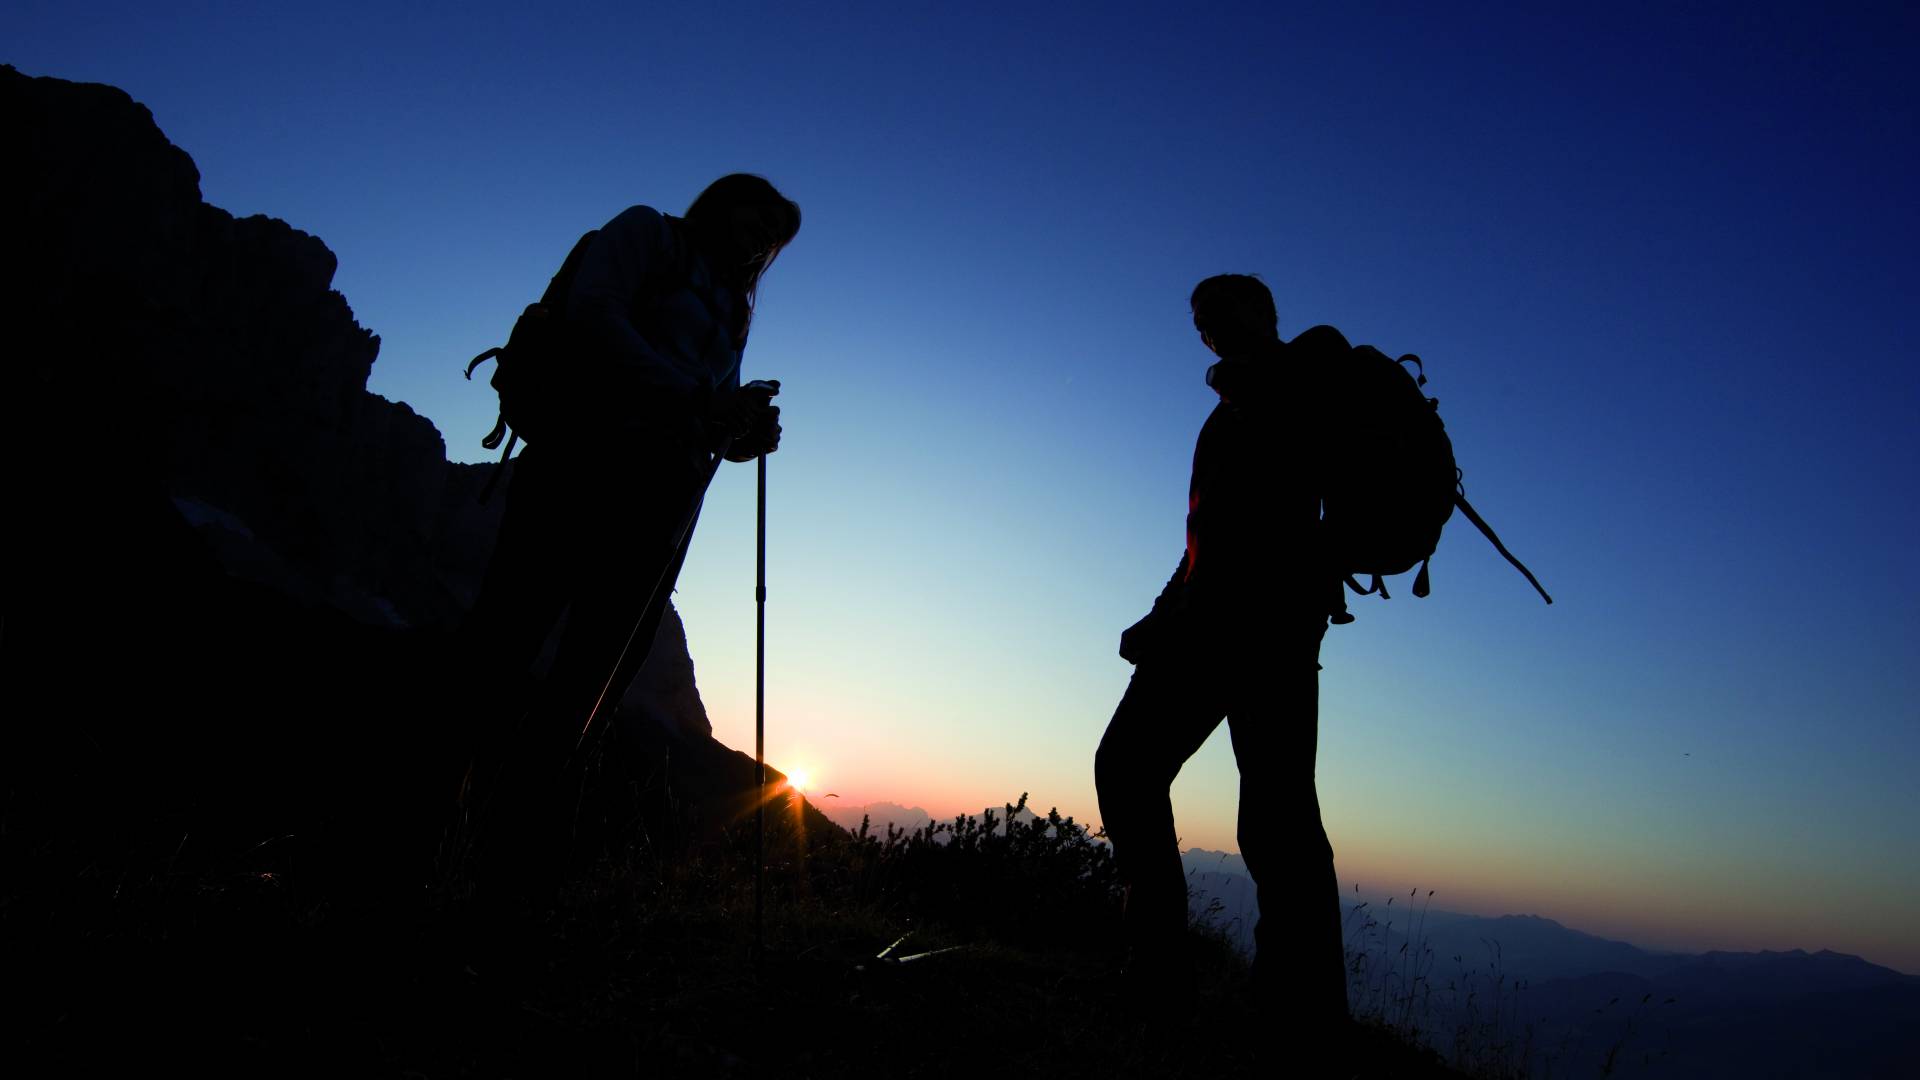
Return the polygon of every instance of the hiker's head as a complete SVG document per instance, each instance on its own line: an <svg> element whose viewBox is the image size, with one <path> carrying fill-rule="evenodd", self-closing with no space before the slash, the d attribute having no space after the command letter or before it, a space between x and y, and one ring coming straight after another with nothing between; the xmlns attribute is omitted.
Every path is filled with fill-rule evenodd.
<svg viewBox="0 0 1920 1080"><path fill-rule="evenodd" d="M715 271L751 297L760 278L784 246L792 241L801 226L800 207L780 194L769 181L757 175L737 173L723 176L708 186L687 209L684 218Z"/></svg>
<svg viewBox="0 0 1920 1080"><path fill-rule="evenodd" d="M1258 351L1278 342L1277 315L1271 292L1256 276L1236 274L1226 274L1206 278L1194 290L1189 300L1194 324L1209 349L1224 358L1235 357Z"/></svg>

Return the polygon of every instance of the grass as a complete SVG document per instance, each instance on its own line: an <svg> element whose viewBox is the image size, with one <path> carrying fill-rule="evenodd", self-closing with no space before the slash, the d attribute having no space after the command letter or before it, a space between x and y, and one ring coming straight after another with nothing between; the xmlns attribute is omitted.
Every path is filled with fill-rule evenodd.
<svg viewBox="0 0 1920 1080"><path fill-rule="evenodd" d="M1535 1066L1534 1026L1527 1020L1524 1002L1525 983L1511 979L1502 969L1498 943L1489 941L1489 964L1467 968L1464 957L1454 955L1455 973L1437 977L1438 959L1423 932L1433 890L1422 897L1416 887L1407 897L1412 903L1395 911L1396 895L1375 909L1371 902L1360 902L1348 907L1344 925L1350 1004L1355 1018L1416 1045L1435 1048L1457 1070L1485 1080L1527 1080Z"/></svg>
<svg viewBox="0 0 1920 1080"><path fill-rule="evenodd" d="M1412 903L1395 909L1397 895L1378 905L1362 901L1348 906L1344 927L1350 1006L1356 1021L1411 1046L1431 1050L1458 1072L1482 1080L1549 1080L1563 1075L1615 1077L1658 1059L1658 1052L1645 1044L1656 1006L1650 993L1622 1011L1618 997L1591 1008L1593 1020L1584 1025L1541 1019L1529 1002L1530 983L1506 973L1499 941L1484 938L1484 961L1453 954L1446 969L1423 933L1433 893L1413 889L1406 898ZM1614 1035L1596 1035L1603 1022Z"/></svg>

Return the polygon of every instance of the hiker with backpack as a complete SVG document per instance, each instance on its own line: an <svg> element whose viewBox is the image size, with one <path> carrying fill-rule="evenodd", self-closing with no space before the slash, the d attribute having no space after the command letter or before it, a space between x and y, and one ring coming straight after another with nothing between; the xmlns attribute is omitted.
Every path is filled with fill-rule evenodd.
<svg viewBox="0 0 1920 1080"><path fill-rule="evenodd" d="M468 660L490 686L479 706L503 714L481 757L510 776L468 778L514 800L514 809L487 811L505 829L532 832L544 791L580 743L590 717L612 711L645 660L686 552L705 488L720 460L749 461L778 449L781 433L776 382L741 383L740 367L761 276L800 229L800 209L760 176L733 173L710 184L679 218L635 205L577 243L540 303L527 308L506 345L474 360L499 359L492 383L500 391L502 420L485 444L496 447L506 427L528 447L512 464L496 548L462 635ZM564 613L565 628L537 704L521 709L510 692L533 665Z"/></svg>
<svg viewBox="0 0 1920 1080"><path fill-rule="evenodd" d="M1341 584L1319 549L1321 422L1326 406L1315 386L1321 379L1279 339L1272 296L1258 278L1224 274L1203 280L1190 296L1195 327L1217 360L1206 380L1221 399L1198 434L1190 486L1186 550L1148 615L1123 633L1119 652L1137 668L1100 744L1095 763L1099 807L1127 890L1124 923L1128 955L1123 975L1137 1003L1163 999L1175 1005L1193 979L1186 950L1187 896L1168 788L1185 762L1226 717L1241 775L1238 837L1261 905L1254 973L1257 992L1290 1005L1287 1014L1315 1033L1345 1021L1347 1009L1334 864L1315 794L1318 650ZM1283 973L1277 961L1283 940L1297 963Z"/></svg>
<svg viewBox="0 0 1920 1080"><path fill-rule="evenodd" d="M1217 360L1205 378L1220 400L1201 429L1193 458L1184 553L1149 613L1121 635L1120 654L1137 668L1095 755L1099 806L1126 890L1124 925L1128 956L1124 975L1136 1004L1174 1003L1192 976L1185 950L1188 898L1168 789L1182 767L1225 718L1241 775L1237 839L1258 892L1254 989L1272 1010L1314 1035L1339 1032L1348 1018L1340 911L1332 850L1322 823L1316 788L1318 652L1328 625L1350 623L1342 589L1387 596L1382 578L1420 568L1412 592L1428 594L1428 562L1451 511L1458 507L1549 602L1553 601L1464 499L1450 441L1411 355L1396 362L1369 346L1354 347L1334 328L1320 325L1282 342L1271 292L1256 277L1224 274L1201 281L1190 298L1194 325Z"/></svg>

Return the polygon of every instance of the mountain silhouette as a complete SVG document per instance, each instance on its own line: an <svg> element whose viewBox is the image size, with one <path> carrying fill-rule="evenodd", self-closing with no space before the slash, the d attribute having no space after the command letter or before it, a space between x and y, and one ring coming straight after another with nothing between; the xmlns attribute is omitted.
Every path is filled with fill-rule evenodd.
<svg viewBox="0 0 1920 1080"><path fill-rule="evenodd" d="M1920 1023L1920 980L1843 953L1794 951L1747 953L1714 952L1675 958L1669 970L1651 977L1612 972L1545 981L1525 989L1529 1016L1564 1040L1564 1059L1572 1064L1602 1062L1614 1049L1641 1074L1653 1077L1876 1077L1896 1075L1912 1057L1911 1038Z"/></svg>
<svg viewBox="0 0 1920 1080"><path fill-rule="evenodd" d="M919 807L907 807L896 803L881 801L863 805L843 805L835 800L826 804L821 811L831 820L848 830L858 830L865 819L872 833L884 837L891 827L907 832L917 831L932 823L933 819L929 812Z"/></svg>
<svg viewBox="0 0 1920 1080"><path fill-rule="evenodd" d="M1400 895L1393 906L1373 902L1347 920L1344 930L1350 956L1366 954L1375 968L1414 974L1406 957L1425 954L1424 981L1430 986L1461 988L1459 996L1432 998L1423 1019L1433 1038L1469 1023L1460 1007L1467 990L1477 995L1480 1008L1498 995L1532 1028L1540 1064L1552 1057L1555 1075L1589 1075L1614 1055L1616 1068L1631 1063L1633 1074L1657 1077L1883 1077L1892 1063L1911 1060L1910 1033L1920 1029L1920 979L1848 954L1824 950L1681 953L1656 951L1582 932L1538 915L1483 916L1400 905L1412 898ZM1185 853L1192 910L1206 914L1242 950L1250 950L1257 899L1249 878L1218 868L1233 865L1231 855L1197 849ZM1352 914L1359 901L1343 895L1343 909Z"/></svg>

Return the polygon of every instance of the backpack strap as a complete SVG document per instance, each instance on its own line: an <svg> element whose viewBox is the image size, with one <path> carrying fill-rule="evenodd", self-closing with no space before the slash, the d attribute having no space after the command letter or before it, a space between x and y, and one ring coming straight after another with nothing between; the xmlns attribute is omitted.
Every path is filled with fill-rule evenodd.
<svg viewBox="0 0 1920 1080"><path fill-rule="evenodd" d="M507 432L508 425L503 413L498 413L495 425L491 430L482 440L482 447L490 450L500 445L502 438ZM517 439L517 433L513 436Z"/></svg>
<svg viewBox="0 0 1920 1080"><path fill-rule="evenodd" d="M1463 494L1456 494L1454 501L1456 505L1493 545L1500 554L1524 575L1529 582L1543 598L1547 604L1552 605L1553 601L1531 572L1505 547L1492 529L1469 504Z"/></svg>
<svg viewBox="0 0 1920 1080"><path fill-rule="evenodd" d="M508 439L503 453L478 496L478 502L483 505L489 501L503 474L509 459L518 441L518 433L514 432ZM495 432L488 437L496 443L486 443L487 447L497 444L498 434L506 425L503 417L496 425Z"/></svg>
<svg viewBox="0 0 1920 1080"><path fill-rule="evenodd" d="M1359 595L1370 595L1377 594L1383 599L1391 599L1390 594L1387 590L1383 578L1378 574L1373 574L1368 586L1363 588L1354 577L1350 575L1345 578L1346 585Z"/></svg>
<svg viewBox="0 0 1920 1080"><path fill-rule="evenodd" d="M498 358L504 351L504 347L495 347L489 349L473 358L466 367L464 373L465 378L470 381L474 371L480 364L490 359Z"/></svg>
<svg viewBox="0 0 1920 1080"><path fill-rule="evenodd" d="M1362 595L1371 595L1376 593L1383 599L1391 599L1382 576L1376 574L1371 576L1369 585L1363 588L1353 576L1346 576L1344 583L1356 593ZM1430 580L1428 566L1430 559L1422 561L1420 570L1412 587L1413 595L1424 598L1430 595Z"/></svg>

